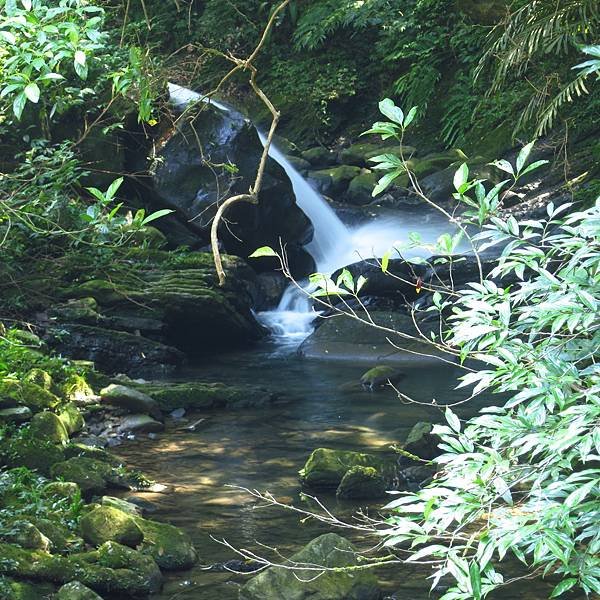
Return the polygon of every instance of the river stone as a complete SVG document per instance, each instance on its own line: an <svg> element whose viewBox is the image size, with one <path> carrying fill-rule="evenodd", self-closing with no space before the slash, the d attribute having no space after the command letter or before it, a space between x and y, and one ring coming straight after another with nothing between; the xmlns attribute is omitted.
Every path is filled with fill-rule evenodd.
<svg viewBox="0 0 600 600"><path fill-rule="evenodd" d="M75 374L70 376L61 386L61 392L63 397L77 404L88 404L96 402L97 398L93 390L83 376Z"/></svg>
<svg viewBox="0 0 600 600"><path fill-rule="evenodd" d="M343 477L337 489L336 494L337 498L350 499L355 499L378 498L384 496L387 488L386 482L378 470L372 467L354 466L347 471Z"/></svg>
<svg viewBox="0 0 600 600"><path fill-rule="evenodd" d="M371 369L362 375L360 379L360 382L363 387L374 391L381 387L387 386L395 383L402 379L405 375L401 372L391 367L383 365L379 365Z"/></svg>
<svg viewBox="0 0 600 600"><path fill-rule="evenodd" d="M52 584L35 583L13 580L6 577L0 577L0 597L3 600L38 600L52 598L55 588Z"/></svg>
<svg viewBox="0 0 600 600"><path fill-rule="evenodd" d="M65 460L65 456L63 448L50 441L34 438L22 438L17 440L8 440L0 446L0 459L7 466L11 468L25 467L46 476L50 475L52 466Z"/></svg>
<svg viewBox="0 0 600 600"><path fill-rule="evenodd" d="M72 435L82 430L85 425L85 421L80 411L74 403L67 403L61 407L57 414L59 419L60 419L69 435Z"/></svg>
<svg viewBox="0 0 600 600"><path fill-rule="evenodd" d="M76 580L63 586L58 590L56 598L58 600L102 600L102 597L97 594L92 590Z"/></svg>
<svg viewBox="0 0 600 600"><path fill-rule="evenodd" d="M28 521L19 520L11 522L9 527L0 534L0 539L4 542L15 544L23 548L36 550L49 551L53 546L51 540L47 537L34 525Z"/></svg>
<svg viewBox="0 0 600 600"><path fill-rule="evenodd" d="M439 447L440 440L438 436L432 433L433 425L427 422L418 422L413 427L409 433L403 446L404 450L425 460L432 460L441 454Z"/></svg>
<svg viewBox="0 0 600 600"><path fill-rule="evenodd" d="M103 496L100 501L101 505L117 509L131 516L141 516L143 510L135 504L122 499L110 496Z"/></svg>
<svg viewBox="0 0 600 600"><path fill-rule="evenodd" d="M117 430L120 433L130 432L135 434L146 433L156 433L164 430L164 424L151 418L151 417L145 414L134 414L136 415L131 415L125 418Z"/></svg>
<svg viewBox="0 0 600 600"><path fill-rule="evenodd" d="M90 496L94 494L100 494L108 487L110 479L113 473L113 468L109 465L103 462L89 458L83 457L73 457L63 462L53 465L51 472L52 477L61 478L66 481L70 481L78 484L84 496Z"/></svg>
<svg viewBox="0 0 600 600"><path fill-rule="evenodd" d="M291 600L379 600L381 595L376 578L370 571L360 571L351 573L325 571L317 578L315 571L292 570L270 567L249 581L240 591L239 596L240 600L264 600L268 599ZM323 566L329 568L355 567L358 563L355 547L347 540L333 532L318 537L310 542L301 550L290 558L291 562Z"/></svg>
<svg viewBox="0 0 600 600"><path fill-rule="evenodd" d="M302 158L313 166L322 167L329 166L335 164L337 158L336 153L322 146L317 146L306 150L301 153Z"/></svg>
<svg viewBox="0 0 600 600"><path fill-rule="evenodd" d="M319 192L325 195L333 197L344 194L348 189L350 181L362 173L359 167L343 165L336 167L315 171L308 172L307 177L308 182Z"/></svg>
<svg viewBox="0 0 600 600"><path fill-rule="evenodd" d="M35 415L32 419L30 429L33 436L38 439L47 440L59 444L64 444L68 442L69 438L68 432L60 418L56 414L49 412L42 412Z"/></svg>
<svg viewBox="0 0 600 600"><path fill-rule="evenodd" d="M108 541L113 541L131 547L136 547L142 540L144 536L141 530L132 516L115 508L108 506L100 506L84 515L80 521L80 528L84 540L94 546L98 546Z"/></svg>
<svg viewBox="0 0 600 600"><path fill-rule="evenodd" d="M42 488L44 495L53 496L64 499L72 499L81 493L79 486L75 482L63 481L55 481L47 484Z"/></svg>
<svg viewBox="0 0 600 600"><path fill-rule="evenodd" d="M338 487L347 471L353 467L359 466L373 468L381 474L390 474L393 470L392 462L376 455L350 451L346 451L323 448L318 448L312 452L304 467L299 473L303 484L309 487L317 489L334 489Z"/></svg>
<svg viewBox="0 0 600 600"><path fill-rule="evenodd" d="M345 195L346 200L350 203L358 205L369 205L373 200L372 193L379 179L378 175L370 171L366 171L361 173L352 179L349 185Z"/></svg>
<svg viewBox="0 0 600 600"><path fill-rule="evenodd" d="M96 550L78 554L71 554L67 557L49 554L38 550L27 550L11 544L0 543L0 575L64 584L74 581L78 581L101 594L107 594L107 598L129 597L144 598L159 591L162 583L162 577L158 567L152 558L114 542L107 542Z"/></svg>
<svg viewBox="0 0 600 600"><path fill-rule="evenodd" d="M10 408L0 409L0 421L10 423L22 423L31 419L32 415L31 408L24 406Z"/></svg>
<svg viewBox="0 0 600 600"><path fill-rule="evenodd" d="M143 540L140 551L151 556L162 569L169 570L179 570L191 568L197 561L196 551L187 533L176 527L166 523L162 523L138 517L134 521L143 533Z"/></svg>
<svg viewBox="0 0 600 600"><path fill-rule="evenodd" d="M122 385L116 384L111 384L100 391L101 401L111 405L126 409L130 412L135 413L141 413L149 415L155 419L162 420L162 413L158 404L155 400L146 394L136 389Z"/></svg>
<svg viewBox="0 0 600 600"><path fill-rule="evenodd" d="M300 354L307 358L351 361L355 363L372 363L383 359L387 362L403 366L408 365L415 367L439 363L439 352L425 341L418 339L407 339L373 327L367 323L360 322L350 316L344 315L326 319L302 344L299 349ZM411 315L400 312L377 310L370 310L369 315L376 324L406 334L418 336ZM425 332L435 329L435 322L422 324ZM400 348L394 348L390 343L390 339Z"/></svg>
<svg viewBox="0 0 600 600"><path fill-rule="evenodd" d="M53 385L53 381L51 375L42 369L34 368L29 371L25 376L24 380L35 384L41 387L46 390L50 391Z"/></svg>

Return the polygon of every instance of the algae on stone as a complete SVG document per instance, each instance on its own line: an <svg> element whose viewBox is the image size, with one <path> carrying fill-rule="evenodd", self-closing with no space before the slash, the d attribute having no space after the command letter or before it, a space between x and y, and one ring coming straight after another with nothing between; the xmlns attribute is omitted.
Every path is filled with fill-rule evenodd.
<svg viewBox="0 0 600 600"><path fill-rule="evenodd" d="M122 511L110 506L99 506L84 515L81 519L79 524L84 540L94 546L98 546L108 541L114 541L127 546L136 547L142 540L144 536L140 528L136 523L132 516Z"/></svg>

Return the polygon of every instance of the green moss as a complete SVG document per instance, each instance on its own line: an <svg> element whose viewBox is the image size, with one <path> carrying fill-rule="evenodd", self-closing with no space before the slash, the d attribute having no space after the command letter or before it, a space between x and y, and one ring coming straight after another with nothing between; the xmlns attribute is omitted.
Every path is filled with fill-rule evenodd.
<svg viewBox="0 0 600 600"><path fill-rule="evenodd" d="M101 600L103 599L94 592L79 582L70 582L60 588L56 596L56 600Z"/></svg>
<svg viewBox="0 0 600 600"><path fill-rule="evenodd" d="M197 562L197 554L188 535L180 529L169 524L149 520L137 517L135 521L143 533L143 542L140 550L144 553L150 555L161 568L168 570L188 569Z"/></svg>
<svg viewBox="0 0 600 600"><path fill-rule="evenodd" d="M120 291L114 283L105 280L93 279L66 290L65 296L69 298L80 298L91 297L100 304L107 305L116 304L122 302L125 298L125 294Z"/></svg>
<svg viewBox="0 0 600 600"><path fill-rule="evenodd" d="M61 386L61 394L70 401L80 403L84 403L89 402L94 395L94 392L84 377L77 374L71 374Z"/></svg>
<svg viewBox="0 0 600 600"><path fill-rule="evenodd" d="M49 412L41 412L33 416L31 423L31 435L40 440L45 440L50 441L56 444L65 444L69 439L69 434L62 421L56 414Z"/></svg>
<svg viewBox="0 0 600 600"><path fill-rule="evenodd" d="M50 391L30 381L19 381L15 379L5 378L0 383L0 398L4 404L10 403L27 406L33 410L37 410L50 409L55 407L60 403L60 399Z"/></svg>
<svg viewBox="0 0 600 600"><path fill-rule="evenodd" d="M0 597L4 600L49 600L53 595L55 588L52 584L34 583L19 581L4 577L0 577Z"/></svg>
<svg viewBox="0 0 600 600"><path fill-rule="evenodd" d="M62 406L61 406L58 412L58 417L64 426L69 435L71 435L82 430L86 424L82 414L74 403L68 403Z"/></svg>
<svg viewBox="0 0 600 600"><path fill-rule="evenodd" d="M337 489L336 494L339 498L357 499L372 498L378 498L384 496L386 489L386 482L379 471L372 467L354 466L347 471L343 477Z"/></svg>
<svg viewBox="0 0 600 600"><path fill-rule="evenodd" d="M53 381L51 375L43 369L38 368L34 368L29 371L23 380L35 384L44 389L50 391L53 385Z"/></svg>
<svg viewBox="0 0 600 600"><path fill-rule="evenodd" d="M10 438L0 445L0 455L4 464L12 468L19 467L24 467L38 472L44 475L49 475L53 465L64 460L65 457L63 449L51 442L35 439L28 436Z"/></svg>
<svg viewBox="0 0 600 600"><path fill-rule="evenodd" d="M124 545L134 547L138 545L144 537L140 528L132 516L113 507L107 506L101 506L89 512L82 517L80 521L80 528L84 539L89 543L97 547L107 541L114 541Z"/></svg>
<svg viewBox="0 0 600 600"><path fill-rule="evenodd" d="M82 457L75 457L54 465L51 470L51 476L67 480L78 484L83 495L101 494L108 486L108 481L113 473L113 468L103 462L88 458Z"/></svg>

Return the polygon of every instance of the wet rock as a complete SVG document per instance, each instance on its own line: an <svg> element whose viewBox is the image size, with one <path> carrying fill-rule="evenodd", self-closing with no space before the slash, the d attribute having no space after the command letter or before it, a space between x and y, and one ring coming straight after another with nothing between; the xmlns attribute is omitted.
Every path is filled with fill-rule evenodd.
<svg viewBox="0 0 600 600"><path fill-rule="evenodd" d="M131 504L132 504L139 508L142 513L152 513L158 511L158 506L154 503L144 498L137 496L127 496L124 500Z"/></svg>
<svg viewBox="0 0 600 600"><path fill-rule="evenodd" d="M19 424L30 420L32 416L32 412L30 408L25 406L17 407L10 408L0 409L0 422L8 423L12 423Z"/></svg>
<svg viewBox="0 0 600 600"><path fill-rule="evenodd" d="M362 167L368 167L374 164L369 160L376 156L386 154L392 154L399 156L402 150L403 155L408 159L412 157L416 151L415 147L407 146L401 146L398 144L389 145L384 145L368 142L359 142L351 145L341 151L339 156L342 163Z"/></svg>
<svg viewBox="0 0 600 600"><path fill-rule="evenodd" d="M59 417L53 413L49 412L42 412L37 414L32 418L30 430L33 436L38 439L47 440L57 444L63 444L67 443L69 439L69 435L63 423Z"/></svg>
<svg viewBox="0 0 600 600"><path fill-rule="evenodd" d="M102 402L118 407L126 409L130 412L147 414L158 420L162 420L162 413L158 404L155 400L146 394L136 389L122 385L111 384L100 391L100 395Z"/></svg>
<svg viewBox="0 0 600 600"><path fill-rule="evenodd" d="M300 472L300 477L303 484L314 489L336 489L346 474L351 468L359 466L372 468L382 475L391 476L395 467L393 461L371 454L322 448L318 448L312 452L304 467Z"/></svg>
<svg viewBox="0 0 600 600"><path fill-rule="evenodd" d="M169 383L155 381L135 386L154 399L163 411L167 412L180 408L188 410L199 410L223 408L230 409L265 406L270 404L278 398L273 393L263 388L255 386L236 386L219 383L192 382L180 383Z"/></svg>
<svg viewBox="0 0 600 600"><path fill-rule="evenodd" d="M274 272L272 273L262 273L257 276L257 284L259 292L257 302L255 307L257 311L272 310L278 305L285 290L289 283L288 279L281 273Z"/></svg>
<svg viewBox="0 0 600 600"><path fill-rule="evenodd" d="M122 423L117 429L118 433L130 433L134 434L149 433L154 433L163 431L165 427L163 423L154 419L147 415L143 414L138 414L134 415L131 415L125 418Z"/></svg>
<svg viewBox="0 0 600 600"><path fill-rule="evenodd" d="M352 204L361 205L361 206L370 204L373 200L372 193L380 177L376 173L369 171L364 171L352 179L345 194L345 199Z"/></svg>
<svg viewBox="0 0 600 600"><path fill-rule="evenodd" d="M396 383L406 376L403 373L392 367L380 365L369 370L360 377L360 382L363 387L372 391L376 390L381 387Z"/></svg>
<svg viewBox="0 0 600 600"><path fill-rule="evenodd" d="M318 191L322 194L333 197L343 195L348 189L350 181L361 174L361 169L358 167L344 165L340 166L316 171L310 171L307 175L308 182Z"/></svg>
<svg viewBox="0 0 600 600"><path fill-rule="evenodd" d="M215 108L203 106L196 119L181 118L176 128L169 132L167 142L159 149L158 159L152 167L151 179L152 193L147 197L160 208L171 207L202 240L208 241L208 234L219 201L228 196L247 192L254 181L263 149L255 128L244 118L233 110L225 113ZM282 242L298 249L306 242L310 232L310 223L296 204L291 183L283 170L273 159L269 158L257 204L241 202L229 209L227 227L224 223L218 236L228 253L247 257L257 248L264 245L275 246ZM214 164L233 164L237 167L235 171L213 166ZM206 157L210 157L211 164L207 164ZM199 150L198 141L203 146Z"/></svg>
<svg viewBox="0 0 600 600"><path fill-rule="evenodd" d="M299 353L308 358L347 360L354 363L379 361L384 360L389 363L405 366L425 366L439 360L434 357L441 354L425 340L421 340L410 315L402 312L374 309L369 311L370 318L377 324L389 330L376 329L367 323L360 322L349 316L338 316L326 319L300 346ZM431 331L439 331L437 321L419 323L426 336ZM415 339L406 339L402 334L411 335ZM391 346L391 340L397 347ZM401 333L394 336L394 331Z"/></svg>
<svg viewBox="0 0 600 600"><path fill-rule="evenodd" d="M102 597L97 594L92 590L81 583L77 581L67 583L59 589L57 593L57 600L102 600Z"/></svg>
<svg viewBox="0 0 600 600"><path fill-rule="evenodd" d="M60 399L53 393L33 382L24 380L20 381L13 379L5 378L0 383L0 403L4 406L27 406L34 412L46 409L51 409L55 407L60 403Z"/></svg>
<svg viewBox="0 0 600 600"><path fill-rule="evenodd" d="M375 576L368 571L346 572L324 571L322 575L315 577L315 571L309 571L281 569L271 567L262 572L247 583L240 591L239 600L263 600L267 598L286 600L378 600L381 596ZM358 561L355 548L344 538L336 534L328 533L313 540L300 551L291 557L290 562L314 565L321 565L331 569L336 568L356 566Z"/></svg>
<svg viewBox="0 0 600 600"><path fill-rule="evenodd" d="M14 545L0 543L0 575L64 584L73 581L79 581L84 585L102 594L109 594L111 598L122 595L134 597L144 597L158 592L161 586L162 578L158 567L152 558L114 542L107 542L95 551L78 554L73 554L68 557L53 555L37 550L26 550Z"/></svg>
<svg viewBox="0 0 600 600"><path fill-rule="evenodd" d="M337 489L336 494L338 498L349 499L358 499L379 498L385 495L387 487L386 481L378 470L372 467L354 466L347 471L343 477Z"/></svg>
<svg viewBox="0 0 600 600"><path fill-rule="evenodd" d="M336 164L337 158L336 153L329 149L322 146L317 146L306 150L301 153L301 157L313 166L320 167L324 167Z"/></svg>
<svg viewBox="0 0 600 600"><path fill-rule="evenodd" d="M398 489L407 489L411 491L416 491L424 485L435 475L436 471L435 465L419 464L414 465L403 468L398 472L397 485Z"/></svg>
<svg viewBox="0 0 600 600"><path fill-rule="evenodd" d="M432 433L433 424L425 422L419 422L413 426L402 448L406 451L425 460L432 460L441 454L441 450L438 447L440 440L438 436Z"/></svg>
<svg viewBox="0 0 600 600"><path fill-rule="evenodd" d="M113 507L109 506L100 506L87 513L81 518L79 526L84 540L94 546L98 546L108 541L113 541L127 546L134 547L141 543L144 536L141 530L132 516Z"/></svg>
<svg viewBox="0 0 600 600"><path fill-rule="evenodd" d="M170 417L175 420L180 420L185 417L186 412L185 408L179 408L174 410L170 413Z"/></svg>
<svg viewBox="0 0 600 600"><path fill-rule="evenodd" d="M180 570L192 567L197 561L197 554L189 536L182 530L169 524L149 520L138 517L135 522L143 533L143 540L140 551L151 556L162 569L169 570Z"/></svg>
<svg viewBox="0 0 600 600"><path fill-rule="evenodd" d="M81 457L74 457L54 465L51 470L51 476L78 484L84 496L90 496L94 494L100 494L107 489L113 470L111 466L103 462L89 458Z"/></svg>
<svg viewBox="0 0 600 600"><path fill-rule="evenodd" d="M54 305L48 309L48 318L51 320L57 320L63 322L75 322L90 325L95 325L99 323L101 319L98 302L93 296L88 297L74 298L63 304ZM90 289L95 289L90 283Z"/></svg>

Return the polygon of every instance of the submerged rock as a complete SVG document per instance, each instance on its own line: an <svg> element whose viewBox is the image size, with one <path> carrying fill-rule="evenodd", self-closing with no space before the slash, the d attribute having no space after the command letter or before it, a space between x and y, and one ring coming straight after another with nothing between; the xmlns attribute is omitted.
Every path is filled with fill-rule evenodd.
<svg viewBox="0 0 600 600"><path fill-rule="evenodd" d="M371 369L362 375L360 379L360 382L363 387L373 391L381 387L396 383L406 375L390 366L380 365Z"/></svg>
<svg viewBox="0 0 600 600"><path fill-rule="evenodd" d="M336 491L337 497L347 499L357 499L376 498L384 496L387 488L387 482L378 470L372 467L354 466L349 469L343 477Z"/></svg>
<svg viewBox="0 0 600 600"><path fill-rule="evenodd" d="M319 577L317 571L283 569L275 567L270 567L249 581L240 591L239 600L264 600L269 599L290 600L378 600L382 597L375 576L367 571L346 572L342 571L324 571ZM286 566L295 563L334 568L355 567L358 563L356 550L348 540L336 534L328 533L313 540L286 562Z"/></svg>
<svg viewBox="0 0 600 600"><path fill-rule="evenodd" d="M427 422L419 422L413 426L402 447L405 451L418 457L425 460L432 460L441 454L442 451L439 448L440 438L436 435L432 433L433 425Z"/></svg>
<svg viewBox="0 0 600 600"><path fill-rule="evenodd" d="M101 506L94 509L83 516L80 521L80 527L84 540L94 546L98 546L108 541L113 541L131 547L136 547L142 540L144 536L140 528L132 516L122 511L110 506Z"/></svg>
<svg viewBox="0 0 600 600"><path fill-rule="evenodd" d="M152 418L145 414L129 415L122 421L121 425L117 428L118 433L127 433L129 432L134 434L149 433L157 433L163 431L165 427L163 423Z"/></svg>
<svg viewBox="0 0 600 600"><path fill-rule="evenodd" d="M393 477L395 469L395 461L379 456L358 452L337 450L326 448L318 448L312 452L304 467L300 472L300 477L304 485L316 489L336 489L348 471L354 467L364 467L373 469L385 480Z"/></svg>

